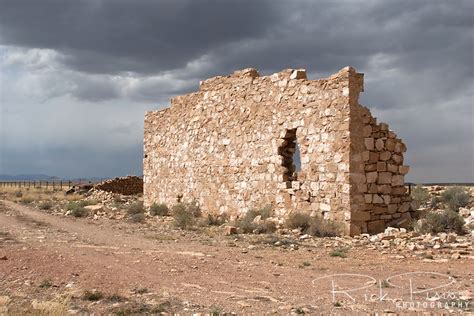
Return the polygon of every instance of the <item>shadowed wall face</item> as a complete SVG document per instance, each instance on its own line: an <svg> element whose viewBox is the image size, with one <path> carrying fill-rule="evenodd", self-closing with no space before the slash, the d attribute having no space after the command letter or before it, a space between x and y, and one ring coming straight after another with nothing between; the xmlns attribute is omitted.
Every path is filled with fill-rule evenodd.
<svg viewBox="0 0 474 316"><path fill-rule="evenodd" d="M370 187L364 188L359 182L367 184L364 137L359 137L357 133L351 134L351 129L363 130L363 126L372 124L368 110L358 105L358 98L363 86L363 76L350 67L346 67L336 74L326 79L318 80L307 80L305 70L287 70L261 78L255 69L244 69L226 77L215 77L202 82L199 91L172 99L172 107L159 111L147 112L145 119L144 152L144 186L145 204L164 203L172 205L179 199L198 201L203 209L210 212L228 212L234 215L271 204L279 217L294 211L316 214L343 223L347 233L367 232L370 222L381 220L379 216L371 214L373 201L368 202L365 197ZM352 212L360 218L352 220ZM351 173L358 173L359 177L351 177ZM356 114L358 119L351 119Z"/></svg>

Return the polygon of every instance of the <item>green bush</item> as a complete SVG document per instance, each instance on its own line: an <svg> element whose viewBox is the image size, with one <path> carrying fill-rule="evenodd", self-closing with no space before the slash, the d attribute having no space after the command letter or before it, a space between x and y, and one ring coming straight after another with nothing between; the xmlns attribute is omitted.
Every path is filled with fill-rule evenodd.
<svg viewBox="0 0 474 316"><path fill-rule="evenodd" d="M454 211L458 211L460 207L463 207L468 205L470 198L470 194L464 189L462 187L454 186L455 187L451 187L444 191L441 195L441 200L446 204L449 209L450 210Z"/></svg>
<svg viewBox="0 0 474 316"><path fill-rule="evenodd" d="M53 205L51 201L43 201L43 202L39 204L39 208L43 210L47 210L51 209Z"/></svg>
<svg viewBox="0 0 474 316"><path fill-rule="evenodd" d="M464 219L457 213L451 210L446 210L439 213L437 212L430 212L420 221L421 223L418 228L422 233L431 233L435 234L443 232L455 232L458 234L464 234Z"/></svg>
<svg viewBox="0 0 474 316"><path fill-rule="evenodd" d="M20 191L16 191L15 193L15 197L19 198L23 197L23 193Z"/></svg>
<svg viewBox="0 0 474 316"><path fill-rule="evenodd" d="M429 201L430 197L429 191L421 185L418 184L413 188L411 192L411 196L416 205L417 208Z"/></svg>
<svg viewBox="0 0 474 316"><path fill-rule="evenodd" d="M167 205L165 204L158 204L154 203L150 208L150 215L157 216L165 216L169 215L169 209Z"/></svg>
<svg viewBox="0 0 474 316"><path fill-rule="evenodd" d="M128 207L127 212L130 216L138 214L141 214L145 212L144 205L143 207L143 202L139 201L137 202L132 204Z"/></svg>

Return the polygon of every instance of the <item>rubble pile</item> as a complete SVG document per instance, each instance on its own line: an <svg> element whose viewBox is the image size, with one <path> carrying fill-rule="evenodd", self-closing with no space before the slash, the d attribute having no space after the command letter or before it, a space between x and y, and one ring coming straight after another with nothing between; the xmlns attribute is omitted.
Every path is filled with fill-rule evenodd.
<svg viewBox="0 0 474 316"><path fill-rule="evenodd" d="M130 195L139 194L143 193L143 179L137 176L129 176L125 177L117 178L106 180L95 186L96 189L104 191L126 195Z"/></svg>

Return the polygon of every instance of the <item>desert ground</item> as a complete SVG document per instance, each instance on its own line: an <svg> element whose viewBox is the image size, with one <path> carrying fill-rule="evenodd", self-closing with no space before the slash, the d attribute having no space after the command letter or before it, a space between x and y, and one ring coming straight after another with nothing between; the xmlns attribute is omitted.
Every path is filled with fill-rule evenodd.
<svg viewBox="0 0 474 316"><path fill-rule="evenodd" d="M374 236L317 237L283 225L276 230L245 234L224 222L203 221L185 229L176 226L176 217L153 215L146 210L131 211L142 199L141 195L126 196L94 190L84 194L77 193L66 195L64 191L41 188L3 188L0 192L0 314L9 315L32 314L56 315L71 314L108 314L115 315L193 313L217 315L232 314L351 314L356 313L403 314L425 312L437 314L467 314L472 312L472 297L474 273L473 235L469 228L462 234L440 232L436 234L419 233L410 229L393 229ZM469 217L474 210L471 190L470 202L462 209ZM429 189L431 196L444 189Z"/></svg>

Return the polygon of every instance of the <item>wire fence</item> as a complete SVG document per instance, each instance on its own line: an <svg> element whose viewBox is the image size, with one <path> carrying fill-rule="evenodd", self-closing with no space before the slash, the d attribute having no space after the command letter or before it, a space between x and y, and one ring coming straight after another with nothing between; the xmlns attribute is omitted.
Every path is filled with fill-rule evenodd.
<svg viewBox="0 0 474 316"><path fill-rule="evenodd" d="M71 188L74 186L79 186L87 184L95 184L103 181L103 178L99 181L77 180L74 181L70 180L46 181L6 181L0 180L0 188L4 187L31 188L47 188L58 189L62 190L64 188Z"/></svg>

